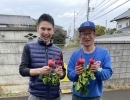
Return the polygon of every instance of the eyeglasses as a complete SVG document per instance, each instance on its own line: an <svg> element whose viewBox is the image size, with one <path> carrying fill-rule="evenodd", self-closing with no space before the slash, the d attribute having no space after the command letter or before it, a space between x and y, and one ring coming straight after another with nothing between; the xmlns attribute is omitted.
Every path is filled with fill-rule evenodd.
<svg viewBox="0 0 130 100"><path fill-rule="evenodd" d="M94 34L94 31L88 32L83 32L85 31L81 32L81 35L85 37L88 36L92 36L90 35Z"/></svg>

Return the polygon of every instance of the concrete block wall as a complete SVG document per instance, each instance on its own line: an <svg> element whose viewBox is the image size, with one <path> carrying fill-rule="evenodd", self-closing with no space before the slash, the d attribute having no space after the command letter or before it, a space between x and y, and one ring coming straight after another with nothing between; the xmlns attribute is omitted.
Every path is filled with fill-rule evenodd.
<svg viewBox="0 0 130 100"><path fill-rule="evenodd" d="M39 34L35 31L37 30L31 31L26 30L16 31L7 31L3 30L5 31L0 31L0 92L22 92L27 91L28 86L28 82L29 78L27 77L23 77L19 75L19 66L21 58L21 53L22 55L23 48L25 44L26 43L30 41L35 41L37 39L38 35ZM37 37L31 40L30 40L26 37L24 37L30 33L36 36L37 36Z"/></svg>
<svg viewBox="0 0 130 100"><path fill-rule="evenodd" d="M1 91L8 92L22 92L27 91L27 87L28 81L29 78L26 78L19 75L19 66L21 58L21 54L23 49L23 47L26 42L8 42L4 41L6 42L0 42L0 93Z"/></svg>
<svg viewBox="0 0 130 100"><path fill-rule="evenodd" d="M117 84L121 85L126 84L130 84L130 41L97 41L95 42L96 44L97 45L107 49L109 52L111 56L111 60L113 71L114 72L112 77L107 81L103 82L106 84L104 85Z"/></svg>

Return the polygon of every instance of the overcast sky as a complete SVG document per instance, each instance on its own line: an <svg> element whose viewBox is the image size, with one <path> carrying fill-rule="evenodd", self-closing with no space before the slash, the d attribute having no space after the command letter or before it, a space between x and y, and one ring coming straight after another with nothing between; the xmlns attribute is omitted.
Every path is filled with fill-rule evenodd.
<svg viewBox="0 0 130 100"><path fill-rule="evenodd" d="M47 13L53 16L56 25L60 25L61 26L66 30L68 31L68 30L71 25L71 35L73 34L74 18L74 9L76 13L75 12L76 17L75 24L76 29L82 22L86 21L87 17L86 19L87 0L1 0L0 3L0 14L5 14L22 15L26 15L31 17L35 19L38 19L39 16L44 13ZM110 23L110 19L111 20L129 9L130 5L130 1L130 0L90 0L90 7L92 8L96 8L93 10L91 8L91 11L89 14L89 19L94 22L96 24L105 26L106 24L106 19L107 21L107 26L108 28L112 28L116 27L116 24L113 22ZM104 16L100 17L102 15L108 12L114 8L127 1L129 1L125 4L121 6L109 13ZM105 8L107 9L104 9ZM98 18L99 17L101 18Z"/></svg>

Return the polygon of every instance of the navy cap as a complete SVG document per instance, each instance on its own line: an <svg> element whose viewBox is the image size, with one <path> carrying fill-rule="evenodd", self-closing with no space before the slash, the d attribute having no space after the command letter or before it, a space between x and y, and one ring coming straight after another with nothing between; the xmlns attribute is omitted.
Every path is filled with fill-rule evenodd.
<svg viewBox="0 0 130 100"><path fill-rule="evenodd" d="M94 30L95 33L95 24L94 23L90 21L85 21L87 22L83 22L78 29L80 33L83 29L87 29L86 28Z"/></svg>

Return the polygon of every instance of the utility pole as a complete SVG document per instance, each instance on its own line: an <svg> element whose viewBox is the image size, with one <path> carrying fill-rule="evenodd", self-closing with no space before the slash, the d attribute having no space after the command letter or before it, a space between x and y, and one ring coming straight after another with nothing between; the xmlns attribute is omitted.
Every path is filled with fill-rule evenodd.
<svg viewBox="0 0 130 100"><path fill-rule="evenodd" d="M71 27L71 22L68 29L68 37L70 37Z"/></svg>
<svg viewBox="0 0 130 100"><path fill-rule="evenodd" d="M105 28L106 26L105 32L105 36L107 33L107 19L106 21L106 25Z"/></svg>
<svg viewBox="0 0 130 100"><path fill-rule="evenodd" d="M87 18L87 22L89 19L89 14L90 10L89 6L90 0L88 0L87 7L87 16L86 14Z"/></svg>
<svg viewBox="0 0 130 100"><path fill-rule="evenodd" d="M73 38L74 40L75 32L75 9L74 11L74 31Z"/></svg>
<svg viewBox="0 0 130 100"><path fill-rule="evenodd" d="M76 13L74 9L74 31L73 38L74 40L75 30L75 21L76 15L78 15L77 11Z"/></svg>

